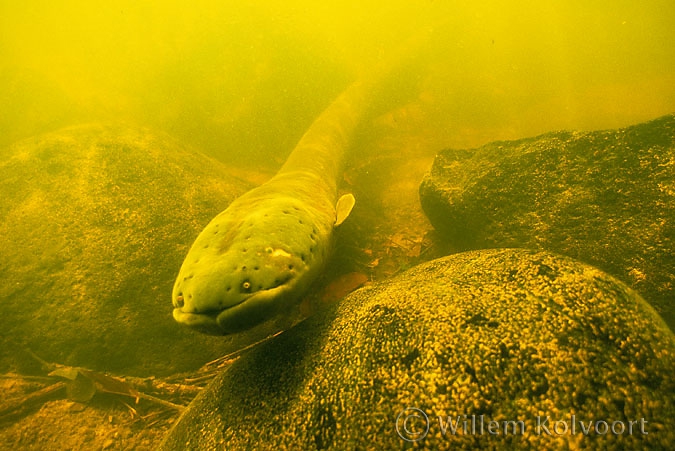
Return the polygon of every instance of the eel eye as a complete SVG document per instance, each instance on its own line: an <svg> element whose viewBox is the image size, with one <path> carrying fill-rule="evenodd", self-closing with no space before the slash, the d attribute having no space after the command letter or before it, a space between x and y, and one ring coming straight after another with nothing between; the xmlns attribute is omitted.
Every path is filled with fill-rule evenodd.
<svg viewBox="0 0 675 451"><path fill-rule="evenodd" d="M248 281L246 281L242 283L242 288L245 290L249 290L251 287L251 283Z"/></svg>

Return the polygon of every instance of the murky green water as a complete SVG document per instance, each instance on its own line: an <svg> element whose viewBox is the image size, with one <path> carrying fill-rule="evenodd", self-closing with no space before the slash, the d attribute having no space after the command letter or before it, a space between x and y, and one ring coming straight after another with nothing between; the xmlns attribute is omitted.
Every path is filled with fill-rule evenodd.
<svg viewBox="0 0 675 451"><path fill-rule="evenodd" d="M591 129L624 126L663 115L675 109L675 52L671 49L675 6L667 0L603 2L492 2L486 6L469 2L402 2L352 1L327 4L297 0L289 2L140 2L125 1L102 5L84 1L4 3L0 17L0 96L3 106L0 116L0 145L76 122L126 120L163 129L225 161L280 163L316 115L352 80L368 72L375 63L422 29L434 28L435 36L419 53L415 66L406 71L398 89L406 91L405 102L381 121L391 127L423 128L430 139L442 146L461 147L478 145L497 139L513 139L562 128Z"/></svg>
<svg viewBox="0 0 675 451"><path fill-rule="evenodd" d="M242 346L234 340L201 335L176 324L171 317L171 286L191 243L206 223L238 196L267 179L282 163L317 116L354 80L365 79L400 50L419 40L388 79L358 131L339 185L357 196L356 209L342 227L326 274L350 280L385 280L413 265L462 247L439 250L428 243L432 228L419 206L418 185L439 149L466 149L499 140L519 139L555 130L617 129L675 112L675 53L672 49L675 3L665 0L602 2L453 2L425 0L421 2L352 0L325 4L303 0L143 2L125 0L108 4L79 1L4 2L0 7L0 266L5 311L0 320L0 371L5 373L1 386L7 400L17 403L54 380L23 378L47 374L30 352L46 360L121 376L164 377L160 382L185 382L177 372L194 371L206 362ZM175 413L125 398L96 398L86 409L62 396L33 405L17 418L7 422L7 404L0 404L0 437L17 449L153 449ZM655 167L663 179L654 190L672 199L672 161L667 141L638 168ZM671 238L672 211L661 200L652 213L659 219L649 231L666 244ZM623 282L642 282L650 277L637 263ZM619 163L611 195L626 186ZM339 279L330 296L352 289ZM156 386L146 380L141 389L152 393ZM171 400L187 403L192 393ZM517 217L526 230L533 223ZM476 174L461 174L468 181Z"/></svg>

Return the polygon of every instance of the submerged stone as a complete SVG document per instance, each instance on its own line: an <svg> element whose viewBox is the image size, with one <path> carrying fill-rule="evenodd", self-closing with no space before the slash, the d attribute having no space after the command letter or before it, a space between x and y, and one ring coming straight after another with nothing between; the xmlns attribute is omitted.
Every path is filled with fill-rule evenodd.
<svg viewBox="0 0 675 451"><path fill-rule="evenodd" d="M420 200L425 212L432 223L454 249L461 250L498 247L520 247L546 250L566 255L596 266L624 281L643 295L675 331L675 131L675 115L668 115L653 121L621 129L590 132L558 132L516 141L496 142L471 150L445 150L437 156L431 170L420 186Z"/></svg>
<svg viewBox="0 0 675 451"><path fill-rule="evenodd" d="M244 354L199 394L164 439L161 450L280 449L475 449L479 448L556 449L666 449L675 439L675 337L652 308L632 289L597 269L565 257L535 251L504 249L467 252L421 264L390 280L358 290L294 328ZM616 432L604 431L605 423Z"/></svg>
<svg viewBox="0 0 675 451"><path fill-rule="evenodd" d="M229 174L223 165L179 144L168 136L143 129L123 126L83 125L21 141L0 151L0 257L2 304L2 333L6 343L0 352L0 365L5 369L29 364L30 358L22 352L27 348L43 359L69 365L130 374L168 374L195 368L223 353L223 341L183 329L172 319L171 290L180 265L196 235L209 220L250 186Z"/></svg>

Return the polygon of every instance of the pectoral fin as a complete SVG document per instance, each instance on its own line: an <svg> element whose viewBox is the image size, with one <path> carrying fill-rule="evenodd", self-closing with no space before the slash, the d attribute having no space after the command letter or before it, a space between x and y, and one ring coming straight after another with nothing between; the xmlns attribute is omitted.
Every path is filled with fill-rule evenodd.
<svg viewBox="0 0 675 451"><path fill-rule="evenodd" d="M334 225L338 226L344 222L351 212L355 204L355 197L351 193L341 196L339 199L336 206L336 220Z"/></svg>

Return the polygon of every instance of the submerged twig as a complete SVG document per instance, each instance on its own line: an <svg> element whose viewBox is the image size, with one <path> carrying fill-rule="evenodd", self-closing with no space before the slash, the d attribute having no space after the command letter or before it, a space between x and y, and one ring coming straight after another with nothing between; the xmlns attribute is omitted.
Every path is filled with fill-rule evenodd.
<svg viewBox="0 0 675 451"><path fill-rule="evenodd" d="M42 388L25 396L11 405L0 410L0 422L10 420L22 415L32 408L42 404L46 401L51 399L59 392L64 390L66 386L66 382L55 382L48 386Z"/></svg>

